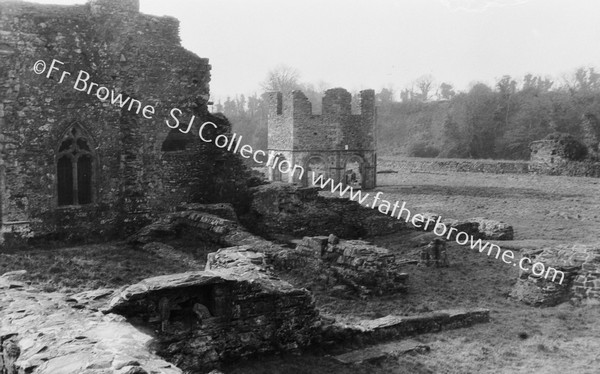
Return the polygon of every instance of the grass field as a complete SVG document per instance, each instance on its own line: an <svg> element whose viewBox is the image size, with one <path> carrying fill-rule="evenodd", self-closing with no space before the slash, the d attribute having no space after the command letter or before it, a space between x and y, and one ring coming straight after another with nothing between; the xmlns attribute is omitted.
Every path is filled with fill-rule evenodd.
<svg viewBox="0 0 600 374"><path fill-rule="evenodd" d="M467 328L420 336L416 339L432 347L428 354L391 358L376 365L344 366L316 352L300 356L273 357L228 364L224 373L358 373L566 373L585 374L600 373L600 305L574 306L568 303L551 308L533 308L510 299L508 295L517 277L516 269L500 261L451 243L448 251L451 266L445 269L421 268L406 264L405 272L409 273L409 292L405 295L364 300L356 298L336 298L316 283L305 282L316 295L317 303L323 312L347 321L363 318L375 318L391 314L402 315L447 308L482 307L491 309L491 322ZM600 179L522 175L495 175L475 173L410 173L406 174L382 174L377 177L384 199L404 201L413 213L428 211L440 214L446 218L462 219L479 216L505 221L513 225L519 242L600 242ZM148 276L203 268L204 256L215 247L187 248L183 255L130 249L119 242L68 248L0 253L0 272L23 269L30 271L29 280L45 289L69 292L101 287L114 287L133 282ZM371 239L375 244L387 247L402 257L417 259L418 251L404 233Z"/></svg>

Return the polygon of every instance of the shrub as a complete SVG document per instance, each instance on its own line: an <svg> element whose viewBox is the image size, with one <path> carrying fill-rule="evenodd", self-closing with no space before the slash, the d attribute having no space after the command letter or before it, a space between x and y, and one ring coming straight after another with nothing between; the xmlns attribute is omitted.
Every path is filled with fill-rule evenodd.
<svg viewBox="0 0 600 374"><path fill-rule="evenodd" d="M409 156L414 157L434 158L438 156L440 152L438 148L424 142L419 142L414 144L409 147Z"/></svg>

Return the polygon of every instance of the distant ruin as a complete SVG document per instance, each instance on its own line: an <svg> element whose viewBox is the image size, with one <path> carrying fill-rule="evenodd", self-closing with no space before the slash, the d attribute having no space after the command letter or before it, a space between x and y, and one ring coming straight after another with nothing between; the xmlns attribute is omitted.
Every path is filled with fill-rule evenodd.
<svg viewBox="0 0 600 374"><path fill-rule="evenodd" d="M548 167L558 166L571 161L581 161L587 156L588 152L586 147L574 137L568 134L558 133L553 133L540 140L531 143L531 162L547 164Z"/></svg>
<svg viewBox="0 0 600 374"><path fill-rule="evenodd" d="M343 88L334 88L326 91L322 101L322 115L313 115L311 103L301 91L293 91L284 98L282 94L277 92L268 93L268 150L279 156L279 163L286 161L292 165L299 165L305 170L304 174L285 172L286 168L273 167L268 169L268 180L273 181L280 181L308 186L312 186L313 177L323 176L325 182L329 177L336 183L369 190L376 186L376 143L375 128L376 118L374 90L365 90L360 92L360 114L352 114L351 105L352 95Z"/></svg>
<svg viewBox="0 0 600 374"><path fill-rule="evenodd" d="M598 156L598 145L600 141L600 123L594 114L588 113L583 115L579 124L581 135L579 139L570 134L556 132L548 135L543 139L531 143L530 146L531 153L529 170L549 174L555 174L579 176L589 176L596 177L600 176L600 164Z"/></svg>

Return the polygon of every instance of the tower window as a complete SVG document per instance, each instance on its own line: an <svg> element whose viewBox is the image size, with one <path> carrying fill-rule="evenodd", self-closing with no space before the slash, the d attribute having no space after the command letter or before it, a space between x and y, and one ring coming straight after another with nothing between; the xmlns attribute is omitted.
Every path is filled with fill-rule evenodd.
<svg viewBox="0 0 600 374"><path fill-rule="evenodd" d="M59 149L57 160L57 184L58 206L71 205L81 205L93 203L93 180L94 160L88 140L83 136L80 129L76 126L71 129L65 136L61 142Z"/></svg>

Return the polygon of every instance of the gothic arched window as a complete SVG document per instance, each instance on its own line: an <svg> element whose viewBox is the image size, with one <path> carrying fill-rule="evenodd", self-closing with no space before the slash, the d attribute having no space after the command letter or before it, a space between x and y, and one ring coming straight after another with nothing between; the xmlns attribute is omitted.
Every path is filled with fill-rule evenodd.
<svg viewBox="0 0 600 374"><path fill-rule="evenodd" d="M59 148L57 158L57 181L58 205L82 205L92 203L93 197L93 182L94 158L87 138L83 136L81 129L76 125L64 136Z"/></svg>

